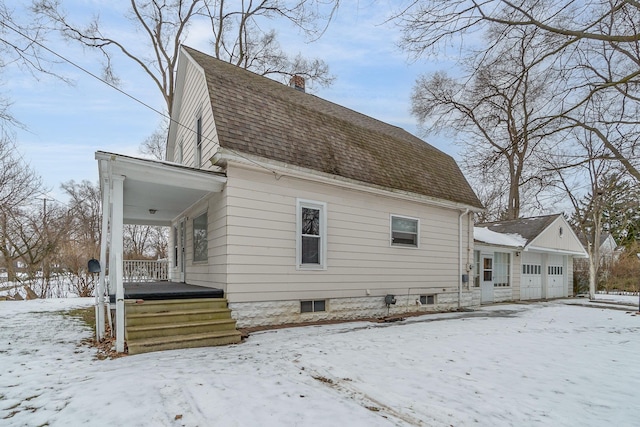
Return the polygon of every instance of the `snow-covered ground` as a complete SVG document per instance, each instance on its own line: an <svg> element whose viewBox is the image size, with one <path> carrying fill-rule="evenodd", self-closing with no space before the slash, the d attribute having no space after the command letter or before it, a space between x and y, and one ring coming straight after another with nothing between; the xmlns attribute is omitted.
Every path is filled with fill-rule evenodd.
<svg viewBox="0 0 640 427"><path fill-rule="evenodd" d="M565 305L562 301L516 305L497 305L474 312L428 315L388 324L360 322L273 330L252 334L246 342L233 346L169 351L97 361L95 350L80 343L92 333L77 320L60 314L58 310L93 304L91 299L0 302L0 426L384 426L638 426L640 371L640 316L608 308ZM618 297L633 305L637 297Z"/></svg>

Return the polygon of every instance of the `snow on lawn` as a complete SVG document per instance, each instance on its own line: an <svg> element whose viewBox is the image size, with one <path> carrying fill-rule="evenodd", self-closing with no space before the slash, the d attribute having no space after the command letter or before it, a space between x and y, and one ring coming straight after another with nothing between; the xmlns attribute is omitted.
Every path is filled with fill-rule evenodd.
<svg viewBox="0 0 640 427"><path fill-rule="evenodd" d="M640 381L640 317L619 310L565 305L561 301L522 305L495 305L476 312L429 315L389 324L353 323L272 330L253 334L245 343L231 346L160 352L99 361L94 350L79 343L92 333L77 320L52 311L80 304L91 305L91 300L73 299L48 301L0 302L0 425L15 426L123 425L130 426L462 426L471 425L566 426L637 425L637 400Z"/></svg>

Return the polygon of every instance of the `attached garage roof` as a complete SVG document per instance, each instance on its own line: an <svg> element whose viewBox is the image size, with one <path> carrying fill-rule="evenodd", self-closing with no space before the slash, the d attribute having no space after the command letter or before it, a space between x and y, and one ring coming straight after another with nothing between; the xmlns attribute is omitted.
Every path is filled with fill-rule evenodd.
<svg viewBox="0 0 640 427"><path fill-rule="evenodd" d="M549 215L486 223L478 223L474 228L474 239L477 243L495 246L509 247L514 249L572 255L580 257L586 257L586 252L568 223L562 214Z"/></svg>
<svg viewBox="0 0 640 427"><path fill-rule="evenodd" d="M543 216L533 217L502 221L476 224L476 228L485 228L495 233L499 233L505 235L512 235L520 237L518 246L525 246L531 242L537 237L558 218L562 214L554 214ZM478 241L478 237L474 234L474 238ZM489 241L486 243L492 243Z"/></svg>

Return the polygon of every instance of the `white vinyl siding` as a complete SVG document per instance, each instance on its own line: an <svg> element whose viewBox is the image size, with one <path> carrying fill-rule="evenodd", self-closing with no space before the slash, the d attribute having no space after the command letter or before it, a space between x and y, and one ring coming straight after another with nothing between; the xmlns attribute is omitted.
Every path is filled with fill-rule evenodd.
<svg viewBox="0 0 640 427"><path fill-rule="evenodd" d="M173 157L174 161L193 167L207 169L211 169L212 165L207 160L213 156L219 147L214 118L212 113L208 89L201 70L189 61L186 67L184 90L182 94L182 102L177 121L187 126L177 126L176 131L175 142ZM201 144L199 157L197 153L197 119L201 117ZM181 157L182 162L177 161Z"/></svg>
<svg viewBox="0 0 640 427"><path fill-rule="evenodd" d="M372 295L406 294L409 288L420 294L442 293L443 289L456 294L458 283L458 211L294 178L286 175L276 177L268 171L259 171L231 164L227 170L228 182L225 192L227 199L227 231L228 247L227 270L227 296L231 302L271 300L308 300L365 296L368 289ZM297 198L322 201L327 205L326 271L308 271L297 268ZM410 251L401 251L389 245L389 216L397 211L420 220L419 248ZM463 248L468 246L468 220L463 222ZM461 263L471 262L464 258Z"/></svg>
<svg viewBox="0 0 640 427"><path fill-rule="evenodd" d="M209 197L183 213L188 218L194 218L206 210L208 214L207 233L207 262L193 262L193 220L185 221L187 240L185 244L186 252L185 274L187 283L196 285L221 288L226 292L226 261L227 257L226 250L226 205L224 193L214 193Z"/></svg>

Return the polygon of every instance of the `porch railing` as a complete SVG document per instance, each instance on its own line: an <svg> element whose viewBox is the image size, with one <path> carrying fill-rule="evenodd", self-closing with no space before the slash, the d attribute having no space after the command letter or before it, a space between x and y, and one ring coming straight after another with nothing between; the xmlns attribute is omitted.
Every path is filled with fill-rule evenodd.
<svg viewBox="0 0 640 427"><path fill-rule="evenodd" d="M124 260L123 265L124 263L123 282L146 282L163 281L168 280L168 260Z"/></svg>

